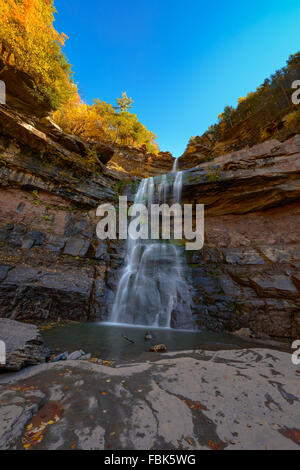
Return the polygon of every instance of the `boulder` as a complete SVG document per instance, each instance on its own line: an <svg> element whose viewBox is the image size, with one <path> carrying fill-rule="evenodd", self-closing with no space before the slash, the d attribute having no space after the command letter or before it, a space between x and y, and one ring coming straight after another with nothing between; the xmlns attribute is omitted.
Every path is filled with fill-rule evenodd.
<svg viewBox="0 0 300 470"><path fill-rule="evenodd" d="M91 357L91 353L87 353L89 354L85 354L80 357L80 360L87 360L91 359L92 355Z"/></svg>
<svg viewBox="0 0 300 470"><path fill-rule="evenodd" d="M79 351L75 351L68 355L67 359L70 360L78 360L80 357L85 355L85 352L81 350L77 350Z"/></svg>
<svg viewBox="0 0 300 470"><path fill-rule="evenodd" d="M31 366L44 363L51 353L41 337L39 330L35 325L27 324L8 319L4 319L0 318L0 340L5 343L6 351L6 364L0 364L0 370L3 369L11 371L17 371L26 366Z"/></svg>
<svg viewBox="0 0 300 470"><path fill-rule="evenodd" d="M240 329L232 333L235 336L248 337L252 337L253 335L250 329L248 328L240 328Z"/></svg>
<svg viewBox="0 0 300 470"><path fill-rule="evenodd" d="M82 257L86 256L90 246L90 241L80 238L72 238L67 241L64 251L64 254L72 256L77 256Z"/></svg>
<svg viewBox="0 0 300 470"><path fill-rule="evenodd" d="M63 361L68 359L68 354L69 356L68 352L63 352L65 353L62 353L54 357L51 361L52 362L56 362Z"/></svg>

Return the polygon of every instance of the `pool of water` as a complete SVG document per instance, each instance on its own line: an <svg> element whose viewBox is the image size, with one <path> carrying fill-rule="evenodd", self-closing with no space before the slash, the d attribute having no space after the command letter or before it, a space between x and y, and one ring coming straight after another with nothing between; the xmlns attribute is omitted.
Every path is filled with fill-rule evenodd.
<svg viewBox="0 0 300 470"><path fill-rule="evenodd" d="M213 350L231 349L255 347L263 347L251 341L246 341L230 335L204 332L197 332L169 329L150 329L153 339L149 341L144 340L145 334L148 330L146 327L134 327L126 325L122 325L99 323L81 323L79 324L70 324L43 331L43 336L48 346L54 353L58 353L66 351L71 352L80 349L97 357L105 360L126 361L139 361L154 358L155 354L149 352L149 348L153 345L162 343L166 345L169 351L176 351L192 349ZM123 338L123 334L134 341L134 345Z"/></svg>

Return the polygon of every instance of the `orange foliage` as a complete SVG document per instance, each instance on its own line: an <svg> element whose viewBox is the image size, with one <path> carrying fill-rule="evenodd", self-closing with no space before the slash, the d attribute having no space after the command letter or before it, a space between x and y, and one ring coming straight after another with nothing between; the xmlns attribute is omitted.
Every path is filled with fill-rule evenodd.
<svg viewBox="0 0 300 470"><path fill-rule="evenodd" d="M7 63L33 76L40 91L46 93L51 100L54 108L69 99L72 94L76 93L76 88L71 80L71 68L61 50L67 37L64 33L58 33L53 25L55 11L52 0L0 0L0 13L1 21L0 26L1 58Z"/></svg>
<svg viewBox="0 0 300 470"><path fill-rule="evenodd" d="M103 101L95 100L92 106L80 101L78 95L61 107L54 113L53 117L55 121L62 129L71 134L77 135L87 140L105 141L113 143L118 143L141 148L145 147L147 151L157 153L159 149L155 139L155 134L147 130L138 120L137 115L127 112L115 112L114 107Z"/></svg>

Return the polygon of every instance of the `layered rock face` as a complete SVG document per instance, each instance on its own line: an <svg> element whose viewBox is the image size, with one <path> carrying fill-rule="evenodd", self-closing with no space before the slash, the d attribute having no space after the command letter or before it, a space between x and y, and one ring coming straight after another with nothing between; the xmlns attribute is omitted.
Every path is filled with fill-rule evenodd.
<svg viewBox="0 0 300 470"><path fill-rule="evenodd" d="M47 116L51 111L50 103L48 98L37 91L36 85L32 77L26 73L21 71L17 71L11 66L7 64L0 58L0 79L5 83L6 93L6 104L11 108L23 113L24 114L31 117L41 118Z"/></svg>
<svg viewBox="0 0 300 470"><path fill-rule="evenodd" d="M283 143L276 140L271 140L248 149L216 158L213 162L202 163L184 173L183 203L205 203L205 242L203 250L189 254L188 259L191 267L194 290L194 310L199 325L219 331L225 329L230 331L243 327L248 327L258 336L268 335L274 337L299 337L300 333L300 179L300 136L297 135Z"/></svg>
<svg viewBox="0 0 300 470"><path fill-rule="evenodd" d="M0 316L15 319L54 319L63 318L88 320L94 318L100 308L108 304L102 300L107 293L106 284L111 267L110 248L114 242L100 242L96 236L96 207L103 202L115 202L118 196L114 188L119 179L107 170L106 174L95 173L84 167L79 158L72 160L74 153L69 154L67 148L58 146L46 135L40 135L36 128L28 127L16 116L13 121L16 127L8 128L7 121L1 121L0 192ZM46 150L42 156L36 148L41 141ZM28 144L24 144L23 134L18 130L21 126ZM117 250L112 247L112 258ZM126 180L130 187L131 181Z"/></svg>
<svg viewBox="0 0 300 470"><path fill-rule="evenodd" d="M145 149L139 149L132 147L123 147L118 145L114 154L108 163L107 167L120 173L126 176L129 174L143 178L165 174L171 172L175 160L169 152L160 152L158 155L149 153Z"/></svg>

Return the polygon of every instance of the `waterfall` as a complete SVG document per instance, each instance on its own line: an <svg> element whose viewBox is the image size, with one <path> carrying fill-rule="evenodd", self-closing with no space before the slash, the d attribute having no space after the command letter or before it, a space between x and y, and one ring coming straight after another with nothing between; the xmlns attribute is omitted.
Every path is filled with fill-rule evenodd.
<svg viewBox="0 0 300 470"><path fill-rule="evenodd" d="M129 237L127 241L125 265L120 278L115 299L110 318L112 323L126 323L134 325L144 325L156 327L169 328L179 323L181 317L191 319L191 297L190 288L185 278L186 264L182 246L177 245L175 240L144 240L140 239L134 240ZM171 198L175 202L181 202L182 182L182 172L172 173L171 174L142 180L137 191L134 202L147 204L149 210L152 203L164 203ZM176 169L176 161L172 170Z"/></svg>
<svg viewBox="0 0 300 470"><path fill-rule="evenodd" d="M173 173L177 172L178 163L178 159L176 157L174 160L172 171Z"/></svg>

